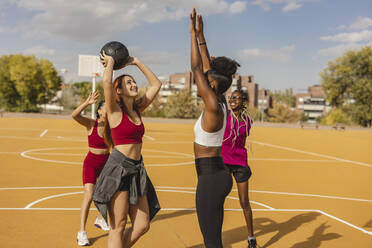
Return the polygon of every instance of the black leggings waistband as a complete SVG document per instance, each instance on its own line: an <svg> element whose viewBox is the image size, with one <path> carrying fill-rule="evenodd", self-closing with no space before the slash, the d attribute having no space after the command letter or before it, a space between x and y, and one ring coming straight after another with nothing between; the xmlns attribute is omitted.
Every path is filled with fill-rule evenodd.
<svg viewBox="0 0 372 248"><path fill-rule="evenodd" d="M223 162L223 161L222 157L218 156L214 157L209 157L199 158L195 159L195 163L198 176L203 175L209 174L213 174L220 171L224 170L227 171L227 168Z"/></svg>

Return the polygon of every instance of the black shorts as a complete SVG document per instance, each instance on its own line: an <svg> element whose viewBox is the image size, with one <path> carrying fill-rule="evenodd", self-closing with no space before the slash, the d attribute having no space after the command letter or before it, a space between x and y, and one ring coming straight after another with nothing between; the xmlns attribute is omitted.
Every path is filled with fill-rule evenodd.
<svg viewBox="0 0 372 248"><path fill-rule="evenodd" d="M246 167L238 165L234 165L226 164L226 165L230 172L234 177L237 183L248 181L252 174L251 170L249 166Z"/></svg>

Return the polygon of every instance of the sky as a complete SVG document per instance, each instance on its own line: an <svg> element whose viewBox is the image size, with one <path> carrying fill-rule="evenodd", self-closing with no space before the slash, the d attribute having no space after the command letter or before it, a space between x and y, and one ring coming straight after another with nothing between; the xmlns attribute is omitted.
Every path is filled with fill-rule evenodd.
<svg viewBox="0 0 372 248"><path fill-rule="evenodd" d="M349 49L359 49L367 45L372 45L372 0L88 0L0 0L0 56L20 53L50 60L67 82L92 80L88 77L78 77L78 54L97 55L104 44L112 40L120 41L128 47L131 56L136 56L147 64L155 74L162 78L167 78L169 74L184 72L190 68L189 14L194 6L203 15L206 40L211 56L228 56L239 62L241 66L237 72L242 75L253 75L260 88L266 88L272 90L282 90L292 88L297 92L302 92L312 85L320 83L319 72L326 68L329 61L341 55ZM146 84L146 80L136 67L131 66L123 71L132 74L140 85ZM68 70L62 73L63 68Z"/></svg>

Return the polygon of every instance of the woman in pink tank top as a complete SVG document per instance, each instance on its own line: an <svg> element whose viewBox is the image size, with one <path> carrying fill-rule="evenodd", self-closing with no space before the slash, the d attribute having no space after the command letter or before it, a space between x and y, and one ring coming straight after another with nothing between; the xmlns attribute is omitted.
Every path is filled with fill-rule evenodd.
<svg viewBox="0 0 372 248"><path fill-rule="evenodd" d="M125 74L118 77L112 83L114 61L112 57L102 53L101 60L105 68L102 80L103 84L109 128L106 129L107 141L113 148L112 152L104 169L96 185L93 195L94 202L103 217L107 218L107 211L110 218L110 230L108 240L108 248L132 247L140 237L149 230L151 220L160 209L154 188L144 167L141 153L144 128L140 113L150 105L157 95L161 87L161 82L151 70L137 58L131 56L125 66L134 65L143 73L150 85L143 96L138 98L138 86L133 77ZM131 228L126 228L128 214L131 220Z"/></svg>
<svg viewBox="0 0 372 248"><path fill-rule="evenodd" d="M252 217L252 212L248 195L248 180L251 176L252 172L248 164L247 151L245 147L246 139L249 134L252 123L252 121L245 109L245 104L248 100L248 96L246 92L235 90L230 97L229 102L231 110L229 110L227 122L222 145L222 155L225 165L229 168L230 172L234 177L237 184L238 192L241 206L243 210L247 227L249 248L257 248L256 239L254 235Z"/></svg>
<svg viewBox="0 0 372 248"><path fill-rule="evenodd" d="M82 177L84 188L84 198L81 206L80 223L80 229L77 236L78 245L83 246L90 245L85 228L89 210L92 200L92 196L94 185L108 158L109 154L109 150L104 141L104 128L106 116L105 106L103 100L98 104L96 114L96 120L90 118L85 116L81 115L82 111L92 104L97 102L99 95L98 91L90 94L86 101L75 109L72 114L73 119L86 128L88 135L88 139L89 151L84 160ZM108 231L109 227L103 218L96 217L95 226L104 230Z"/></svg>

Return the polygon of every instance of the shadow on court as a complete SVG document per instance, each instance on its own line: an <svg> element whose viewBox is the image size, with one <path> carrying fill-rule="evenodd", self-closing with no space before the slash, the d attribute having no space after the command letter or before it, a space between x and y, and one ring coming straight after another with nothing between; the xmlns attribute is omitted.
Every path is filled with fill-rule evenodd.
<svg viewBox="0 0 372 248"><path fill-rule="evenodd" d="M157 214L154 218L152 222L155 222L161 220L172 218L185 215L191 214L195 213L195 211L185 210L180 210L170 213L165 213Z"/></svg>
<svg viewBox="0 0 372 248"><path fill-rule="evenodd" d="M324 223L317 228L315 230L312 236L308 238L307 239L307 240L303 242L297 243L290 248L299 248L308 247L317 248L321 246L322 241L326 241L339 238L343 236L342 235L335 233L328 233L324 234L325 230L331 226L327 225Z"/></svg>
<svg viewBox="0 0 372 248"><path fill-rule="evenodd" d="M284 222L277 222L269 218L254 218L254 224L255 236L257 237L271 233L275 233L267 243L263 244L259 243L260 247L265 248L277 242L286 235L297 230L300 226L306 223L314 221L317 217L321 215L320 213L303 213L295 216ZM243 241L247 242L247 238L248 236L246 227L245 225L240 227L225 231L222 234L223 243L225 248L231 248L233 243L237 243ZM314 244L319 243L324 240L332 239L342 237L339 235L334 233L323 235L324 229L329 227L324 225L323 225L314 230L314 235L304 242L299 243L290 248L309 247L320 247L311 245L307 246L302 244ZM205 246L202 244L197 245L187 247L189 248L201 248Z"/></svg>
<svg viewBox="0 0 372 248"><path fill-rule="evenodd" d="M107 233L100 235L96 237L89 238L89 240L92 246L97 240L98 240L107 236L108 236L108 231Z"/></svg>
<svg viewBox="0 0 372 248"><path fill-rule="evenodd" d="M258 218L254 220L254 228L256 237L257 237L273 232L277 233L265 244L260 244L262 248L266 248L280 240L283 237L288 234L297 230L301 225L314 221L317 217L322 214L314 212L312 213L305 213L297 215L291 218L287 221L279 223L272 220L268 218Z"/></svg>
<svg viewBox="0 0 372 248"><path fill-rule="evenodd" d="M372 228L372 219L368 221L363 227L366 228Z"/></svg>

